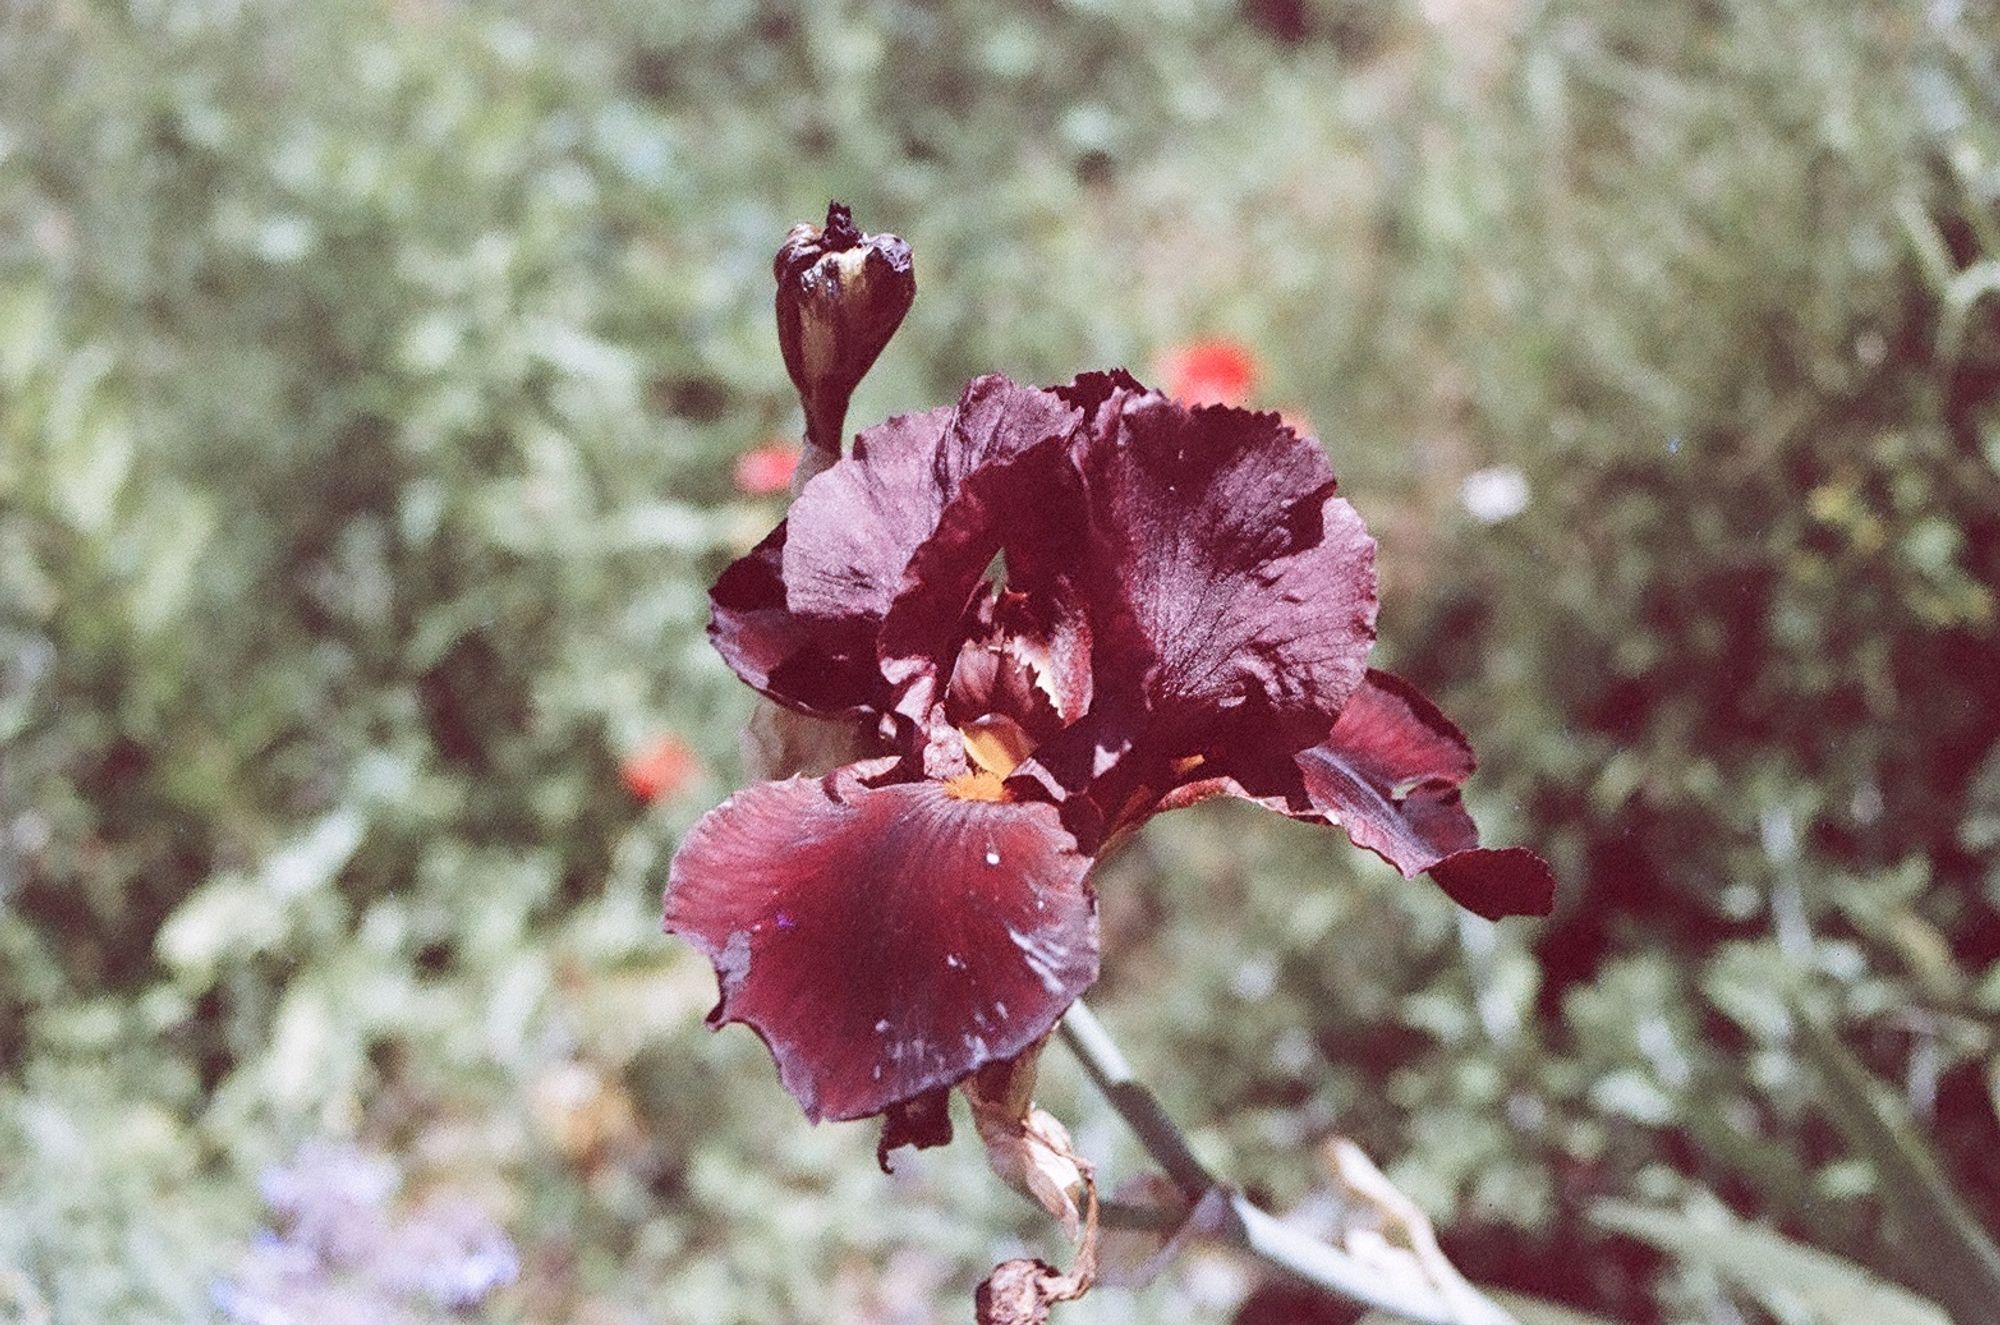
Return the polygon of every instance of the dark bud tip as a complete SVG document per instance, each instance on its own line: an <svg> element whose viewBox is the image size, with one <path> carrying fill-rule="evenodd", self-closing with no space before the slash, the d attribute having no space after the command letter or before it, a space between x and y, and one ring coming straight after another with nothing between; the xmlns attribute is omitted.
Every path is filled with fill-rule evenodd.
<svg viewBox="0 0 2000 1325"><path fill-rule="evenodd" d="M844 251L860 244L864 238L853 222L851 210L844 204L830 200L823 232L823 247L828 251Z"/></svg>
<svg viewBox="0 0 2000 1325"><path fill-rule="evenodd" d="M847 405L853 391L898 328L915 296L914 264L909 245L896 235L868 235L858 229L847 206L830 202L824 227L803 223L792 228L773 261L777 287L775 306L781 350L806 414L808 441L837 457Z"/></svg>

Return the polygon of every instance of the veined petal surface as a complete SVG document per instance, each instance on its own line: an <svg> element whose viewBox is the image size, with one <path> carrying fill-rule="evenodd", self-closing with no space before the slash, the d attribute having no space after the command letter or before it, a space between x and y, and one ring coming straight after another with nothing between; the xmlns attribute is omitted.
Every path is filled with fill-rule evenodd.
<svg viewBox="0 0 2000 1325"><path fill-rule="evenodd" d="M959 798L942 782L909 782L871 788L852 767L820 779L757 784L726 802L691 829L673 862L666 899L666 928L692 941L715 964L722 993L711 1022L742 1021L757 1030L773 1052L784 1085L815 1120L861 1118L955 1082L987 1063L1014 1057L1047 1032L1098 971L1097 923L1086 858L1047 804Z"/></svg>

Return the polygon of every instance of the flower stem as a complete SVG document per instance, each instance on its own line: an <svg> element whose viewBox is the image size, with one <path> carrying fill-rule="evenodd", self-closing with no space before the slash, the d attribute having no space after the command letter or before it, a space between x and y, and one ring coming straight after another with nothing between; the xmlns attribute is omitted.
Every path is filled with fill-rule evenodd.
<svg viewBox="0 0 2000 1325"><path fill-rule="evenodd" d="M1344 1251L1277 1220L1216 1178L1196 1156L1151 1089L1138 1079L1106 1028L1081 1001L1073 1003L1060 1024L1061 1037L1089 1077L1192 1206L1221 1207L1227 1211L1209 1231L1233 1243L1277 1269L1346 1301L1425 1325L1517 1325L1508 1313L1459 1281L1456 1292L1403 1278L1393 1279Z"/></svg>
<svg viewBox="0 0 2000 1325"><path fill-rule="evenodd" d="M1152 1091L1138 1079L1106 1028L1080 1000L1072 1005L1060 1024L1061 1037L1097 1087L1127 1123L1191 1206L1220 1184L1195 1155Z"/></svg>

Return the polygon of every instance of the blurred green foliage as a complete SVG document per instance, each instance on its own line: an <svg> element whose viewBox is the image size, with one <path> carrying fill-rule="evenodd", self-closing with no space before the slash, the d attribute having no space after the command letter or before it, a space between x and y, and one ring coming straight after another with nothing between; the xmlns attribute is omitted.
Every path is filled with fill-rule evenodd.
<svg viewBox="0 0 2000 1325"><path fill-rule="evenodd" d="M1968 6L1729 0L1665 7L1586 0L1103 0L466 6L441 0L32 0L0 9L0 1320L114 1323L196 1319L261 1220L255 1176L310 1135L354 1135L395 1150L412 1173L482 1192L521 1242L525 1273L492 1317L591 1321L962 1320L976 1278L1048 1231L962 1144L877 1174L865 1127L807 1128L749 1033L706 1034L707 964L657 934L657 895L676 835L736 781L735 735L751 704L702 639L706 583L779 513L730 487L734 456L799 424L769 322L769 253L834 195L915 245L922 296L849 414L852 425L947 400L976 371L1047 381L1220 334L1255 350L1262 402L1311 421L1383 546L1385 659L1449 700L1486 759L1473 799L1490 835L1550 854L1565 890L1551 922L1486 926L1315 833L1223 805L1165 819L1100 874L1109 951L1099 1007L1209 1159L1281 1208L1323 1184L1313 1145L1336 1129L1359 1138L1432 1213L1468 1274L1621 1319L1755 1319L1770 1303L1599 1201L1731 1210L1925 1292L1887 1155L1826 1110L1798 999L1877 1077L1972 1219L2000 1225L2000 622L2000 29ZM1245 1267L1201 1251L1139 1295L1105 1289L1066 1313L1074 1321L1228 1318L1250 1286ZM1044 1092L1115 1181L1141 1165L1113 1120L1054 1052ZM620 788L619 762L669 732L702 754L701 773L653 807ZM1469 474L1498 466L1526 480L1526 510L1489 527L1459 500Z"/></svg>

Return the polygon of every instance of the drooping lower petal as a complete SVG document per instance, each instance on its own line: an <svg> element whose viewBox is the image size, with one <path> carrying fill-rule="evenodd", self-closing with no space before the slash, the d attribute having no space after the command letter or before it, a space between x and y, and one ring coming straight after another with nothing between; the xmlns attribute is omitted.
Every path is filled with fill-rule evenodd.
<svg viewBox="0 0 2000 1325"><path fill-rule="evenodd" d="M960 798L935 781L868 787L851 768L817 781L798 779L749 787L705 817L686 837L673 863L666 900L666 929L686 936L715 963L722 992L711 1022L744 1021L766 1039L785 1085L813 1119L865 1117L957 1081L986 1063L1014 1057L1043 1035L1096 976L1098 957L1095 905L1085 877L1090 866L1050 805Z"/></svg>
<svg viewBox="0 0 2000 1325"><path fill-rule="evenodd" d="M1418 690L1392 675L1371 669L1362 687L1350 698L1326 739L1294 756L1312 804L1343 826L1355 844L1380 854L1408 878L1450 853L1477 846L1477 828L1460 803L1459 788L1476 767L1473 752L1460 731Z"/></svg>
<svg viewBox="0 0 2000 1325"><path fill-rule="evenodd" d="M1430 868L1430 876L1453 901L1491 921L1514 915L1549 915L1555 903L1556 881L1550 866L1530 849L1523 847L1481 848L1455 852Z"/></svg>
<svg viewBox="0 0 2000 1325"><path fill-rule="evenodd" d="M1461 802L1459 788L1475 768L1472 751L1460 732L1420 691L1390 674L1371 669L1325 740L1293 755L1274 757L1269 750L1239 747L1180 762L1181 780L1149 805L1148 813L1165 813L1223 795L1248 800L1293 818L1343 827L1353 842L1384 858L1407 878L1426 872L1455 902L1487 918L1547 914L1554 904L1555 880L1550 867L1529 849L1479 847L1477 827Z"/></svg>
<svg viewBox="0 0 2000 1325"><path fill-rule="evenodd" d="M1540 857L1522 849L1480 850L1476 826L1461 802L1459 788L1476 766L1471 749L1458 729L1416 688L1387 673L1372 670L1344 708L1326 740L1295 755L1295 764L1311 808L1342 826L1354 843L1378 854L1408 878L1427 870L1461 904L1489 918L1515 914L1547 914L1553 903L1554 877Z"/></svg>

